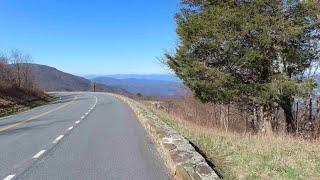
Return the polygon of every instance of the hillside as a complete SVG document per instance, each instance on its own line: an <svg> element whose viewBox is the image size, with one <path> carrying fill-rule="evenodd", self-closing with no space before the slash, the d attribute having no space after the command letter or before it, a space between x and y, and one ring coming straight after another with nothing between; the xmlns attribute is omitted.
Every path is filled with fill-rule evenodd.
<svg viewBox="0 0 320 180"><path fill-rule="evenodd" d="M33 64L28 64L31 69L32 75L34 79L37 86L47 91L89 91L91 87L91 81L87 79L77 76L60 71L55 68L43 65ZM113 86L109 86L101 84L97 84L96 90L98 91L105 92L115 92L124 93L127 92L119 88Z"/></svg>
<svg viewBox="0 0 320 180"><path fill-rule="evenodd" d="M42 91L38 89L34 88L35 89L30 89L14 87L0 87L0 117L2 117L14 113L32 108L41 105L45 104L54 100L56 99L47 95Z"/></svg>
<svg viewBox="0 0 320 180"><path fill-rule="evenodd" d="M96 82L107 85L115 86L125 90L133 94L140 93L144 96L177 96L185 94L186 90L182 83L178 81L161 80L153 79L147 79L147 77L141 77L144 79L138 79L137 75L131 77L135 77L137 78L132 78L131 79L129 75L123 76L125 75L121 76L118 75L113 77L117 77L119 78L107 77L97 77L95 78Z"/></svg>

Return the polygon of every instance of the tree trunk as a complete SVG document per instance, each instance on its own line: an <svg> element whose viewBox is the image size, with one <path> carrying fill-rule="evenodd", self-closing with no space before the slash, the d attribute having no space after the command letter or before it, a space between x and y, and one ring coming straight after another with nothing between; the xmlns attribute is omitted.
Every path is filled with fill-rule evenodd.
<svg viewBox="0 0 320 180"><path fill-rule="evenodd" d="M251 126L252 124L252 128L255 132L259 131L259 127L257 127L256 122L259 122L259 116L257 112L258 111L257 107L253 107L253 115L252 122Z"/></svg>
<svg viewBox="0 0 320 180"><path fill-rule="evenodd" d="M280 100L282 100L279 104L282 108L284 112L286 124L286 128L288 133L294 133L296 130L296 126L294 122L293 114L292 109L293 101L292 97L285 97Z"/></svg>
<svg viewBox="0 0 320 180"><path fill-rule="evenodd" d="M262 133L267 134L272 134L272 127L271 123L272 119L272 109L270 105L264 105L262 106L261 107L261 115L262 125L261 129Z"/></svg>
<svg viewBox="0 0 320 180"><path fill-rule="evenodd" d="M227 109L225 113L227 113L225 115L226 117L224 119L224 123L225 131L227 132L228 131L229 123L229 118L230 108L230 104L227 104Z"/></svg>

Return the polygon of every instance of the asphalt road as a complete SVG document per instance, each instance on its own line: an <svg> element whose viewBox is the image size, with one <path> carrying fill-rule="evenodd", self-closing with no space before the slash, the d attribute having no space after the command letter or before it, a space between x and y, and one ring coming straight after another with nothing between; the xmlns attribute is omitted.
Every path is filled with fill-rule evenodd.
<svg viewBox="0 0 320 180"><path fill-rule="evenodd" d="M130 108L120 101L113 97L97 93L56 93L62 98L57 102L40 107L21 113L6 118L0 119L0 179L10 180L11 179L36 180L55 179L92 179L96 180L103 179L109 179L156 180L169 179L166 169L154 146L143 128L139 123Z"/></svg>

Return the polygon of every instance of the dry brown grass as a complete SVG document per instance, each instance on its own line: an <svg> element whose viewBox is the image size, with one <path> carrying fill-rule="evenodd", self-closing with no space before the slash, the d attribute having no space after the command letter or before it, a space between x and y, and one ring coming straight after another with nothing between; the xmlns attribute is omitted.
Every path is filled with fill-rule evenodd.
<svg viewBox="0 0 320 180"><path fill-rule="evenodd" d="M228 126L221 118L221 109L225 108L220 105L208 104L203 104L192 98L188 97L183 99L153 99L150 101L143 100L142 102L147 105L166 122L191 141L201 150L216 167L217 170L222 174L225 179L319 179L320 175L320 141L316 140L311 141L296 137L289 136L280 131L276 134L272 134L267 136L254 132L250 121L246 120L245 112L234 106L229 107L229 111Z"/></svg>
<svg viewBox="0 0 320 180"><path fill-rule="evenodd" d="M222 174L225 179L318 179L320 176L320 141L308 141L291 137L286 135L252 135L245 133L235 133L227 132L214 128L205 127L186 121L160 110L154 110L162 119L195 144L207 155L209 160L216 166L216 170Z"/></svg>

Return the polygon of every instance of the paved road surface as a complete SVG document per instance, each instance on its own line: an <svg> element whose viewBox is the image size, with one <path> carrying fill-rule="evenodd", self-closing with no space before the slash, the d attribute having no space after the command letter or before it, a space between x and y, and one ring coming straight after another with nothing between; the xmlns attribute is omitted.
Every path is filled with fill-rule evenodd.
<svg viewBox="0 0 320 180"><path fill-rule="evenodd" d="M130 108L115 98L104 94L94 93L57 93L61 97L60 101L9 117L0 120L0 179L28 179L32 180L61 179L92 179L96 180L103 179L109 179L156 180L169 179L166 169L155 148L142 127L136 119Z"/></svg>

